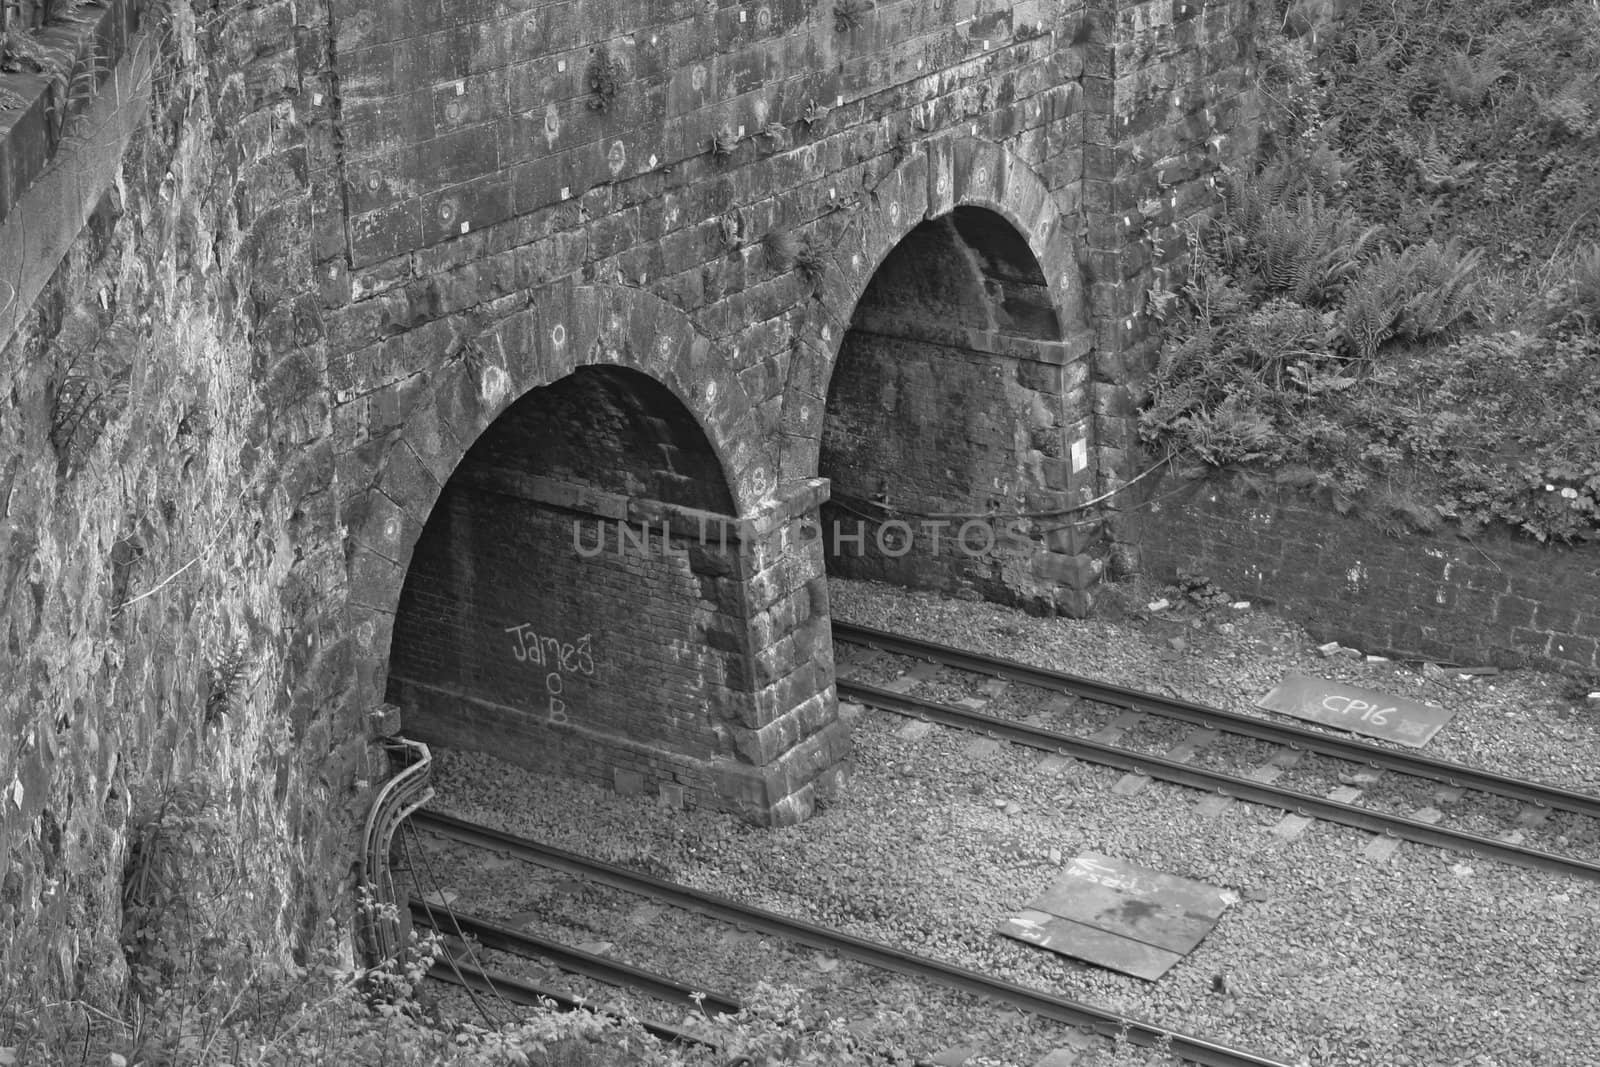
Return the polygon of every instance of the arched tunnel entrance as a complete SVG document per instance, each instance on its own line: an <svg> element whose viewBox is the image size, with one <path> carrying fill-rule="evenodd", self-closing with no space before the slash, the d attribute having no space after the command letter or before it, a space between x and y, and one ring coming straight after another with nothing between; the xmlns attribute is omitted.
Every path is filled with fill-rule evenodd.
<svg viewBox="0 0 1600 1067"><path fill-rule="evenodd" d="M1090 414L1087 395L1087 333L1061 321L1042 270L1024 238L1002 215L980 207L963 206L917 226L885 258L862 295L840 347L828 391L818 473L832 481L831 497L822 514L828 573L1011 603L1047 613L1087 614L1100 565L1091 550L1100 532L1069 513L1088 494Z"/></svg>
<svg viewBox="0 0 1600 1067"><path fill-rule="evenodd" d="M760 539L758 525L739 520L720 460L696 419L670 390L643 373L615 366L584 366L517 399L480 434L447 481L413 549L394 622L386 697L402 708L409 735L431 743L483 751L526 766L590 780L623 792L656 793L671 803L731 808L761 821L793 821L810 811L810 777L836 760L845 732L828 729L804 760L809 778L783 764L801 738L822 728L833 707L793 692L810 729L762 730L795 708L777 705L763 670L772 658L751 625L759 611L750 594Z"/></svg>

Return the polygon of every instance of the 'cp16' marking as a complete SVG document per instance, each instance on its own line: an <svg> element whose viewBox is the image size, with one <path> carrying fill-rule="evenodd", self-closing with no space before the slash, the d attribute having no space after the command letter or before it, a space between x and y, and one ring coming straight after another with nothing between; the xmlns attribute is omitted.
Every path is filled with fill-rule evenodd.
<svg viewBox="0 0 1600 1067"><path fill-rule="evenodd" d="M1338 715L1351 716L1359 715L1360 721L1381 725L1386 723L1390 714L1397 711L1396 707L1384 707L1356 698L1335 694L1324 696L1321 705L1324 709Z"/></svg>

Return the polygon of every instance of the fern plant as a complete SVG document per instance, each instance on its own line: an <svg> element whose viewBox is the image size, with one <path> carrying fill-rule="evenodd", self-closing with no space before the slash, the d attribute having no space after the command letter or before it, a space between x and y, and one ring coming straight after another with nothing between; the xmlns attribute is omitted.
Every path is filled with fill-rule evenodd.
<svg viewBox="0 0 1600 1067"><path fill-rule="evenodd" d="M1442 244L1431 241L1419 246L1410 246L1400 254L1399 263L1403 275L1406 301L1397 329L1401 336L1417 340L1445 334L1473 315L1479 304L1479 268L1483 250L1476 248L1463 251L1453 238Z"/></svg>
<svg viewBox="0 0 1600 1067"><path fill-rule="evenodd" d="M1339 310L1339 335L1348 346L1351 356L1369 362L1384 343L1394 336L1405 304L1405 295L1401 287L1403 269L1397 256L1391 254L1378 257L1369 263L1345 290L1342 304Z"/></svg>
<svg viewBox="0 0 1600 1067"><path fill-rule="evenodd" d="M1491 57L1485 56L1472 57L1464 53L1454 52L1443 60L1434 74L1435 83L1441 96L1458 107L1475 108L1484 103L1496 84L1510 72Z"/></svg>

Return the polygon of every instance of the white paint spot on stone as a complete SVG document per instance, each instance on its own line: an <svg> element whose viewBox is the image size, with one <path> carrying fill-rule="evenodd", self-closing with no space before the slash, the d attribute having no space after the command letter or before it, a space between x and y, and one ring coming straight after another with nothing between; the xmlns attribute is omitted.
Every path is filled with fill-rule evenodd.
<svg viewBox="0 0 1600 1067"><path fill-rule="evenodd" d="M492 407L497 406L509 395L511 385L510 380L504 369L495 364L489 364L484 367L479 385L480 396L485 404Z"/></svg>
<svg viewBox="0 0 1600 1067"><path fill-rule="evenodd" d="M975 183L980 186L986 185L989 180L989 172L987 167L981 166L977 169L975 176Z"/></svg>
<svg viewBox="0 0 1600 1067"><path fill-rule="evenodd" d="M561 189L561 199L566 200L571 198L571 194L570 187L563 186Z"/></svg>
<svg viewBox="0 0 1600 1067"><path fill-rule="evenodd" d="M747 18L747 14L744 9L740 9L739 14L739 22L742 24L746 22Z"/></svg>
<svg viewBox="0 0 1600 1067"><path fill-rule="evenodd" d="M823 342L831 342L831 328L825 324L821 329L820 335Z"/></svg>
<svg viewBox="0 0 1600 1067"><path fill-rule="evenodd" d="M558 73L564 73L566 69L566 62L563 58L557 61L557 67Z"/></svg>
<svg viewBox="0 0 1600 1067"><path fill-rule="evenodd" d="M560 132L561 124L559 112L555 103L551 102L547 106L544 119L544 132L548 145L553 145Z"/></svg>
<svg viewBox="0 0 1600 1067"><path fill-rule="evenodd" d="M716 382L712 381L707 384L705 390L705 398L708 405L715 403L718 393L718 386Z"/></svg>
<svg viewBox="0 0 1600 1067"><path fill-rule="evenodd" d="M653 169L658 165L658 158L654 153L649 157L648 166Z"/></svg>
<svg viewBox="0 0 1600 1067"><path fill-rule="evenodd" d="M323 97L321 93L314 93L312 98L313 106L321 106Z"/></svg>
<svg viewBox="0 0 1600 1067"><path fill-rule="evenodd" d="M567 332L564 324L557 323L552 329L550 336L553 344L558 347L563 346L567 338Z"/></svg>
<svg viewBox="0 0 1600 1067"><path fill-rule="evenodd" d="M470 229L470 222L466 220L463 220L460 225L460 233L464 235L468 234Z"/></svg>
<svg viewBox="0 0 1600 1067"><path fill-rule="evenodd" d="M607 152L608 168L613 176L619 175L626 165L626 148L624 142L620 139L614 141Z"/></svg>
<svg viewBox="0 0 1600 1067"><path fill-rule="evenodd" d="M699 91L704 89L707 78L707 70L705 66L701 64L697 64L691 68L691 84L694 90Z"/></svg>
<svg viewBox="0 0 1600 1067"><path fill-rule="evenodd" d="M859 270L861 266L861 258L859 254L852 254L851 259L852 269Z"/></svg>

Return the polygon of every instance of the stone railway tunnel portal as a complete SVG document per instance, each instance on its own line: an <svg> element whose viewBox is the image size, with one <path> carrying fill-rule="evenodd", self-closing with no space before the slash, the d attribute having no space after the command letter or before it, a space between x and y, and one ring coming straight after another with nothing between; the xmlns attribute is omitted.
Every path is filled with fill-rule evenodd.
<svg viewBox="0 0 1600 1067"><path fill-rule="evenodd" d="M568 285L541 312L531 309L499 323L431 382L397 433L372 447L380 457L375 488L364 496L354 564L357 588L368 594L365 625L374 650L372 684L402 710L405 733L426 742L484 751L520 764L630 793L655 793L671 804L721 807L760 822L796 822L842 780L850 743L833 698L826 587L814 526L823 486L814 479L777 501L750 477L753 409L735 380L701 373L713 351L683 315L637 288Z"/></svg>
<svg viewBox="0 0 1600 1067"><path fill-rule="evenodd" d="M380 582L369 622L389 629L386 660L373 682L403 711L406 733L425 741L486 751L525 765L680 803L726 808L763 822L798 821L848 773L849 740L835 703L825 570L1073 611L1077 590L1047 565L1068 556L1048 534L1008 513L1063 506L1075 481L1071 453L1086 447L1082 360L1091 340L1080 305L1056 294L989 168L1006 160L991 149L945 180L949 209L936 211L941 180L921 162L906 167L894 210L862 218L834 251L836 276L856 275L855 288L814 308L854 307L847 324L816 314L796 337L786 412L800 416L800 445L781 459L777 480L763 473L770 440L737 377L719 373L719 352L680 311L634 287L555 285L537 305L494 326L439 372L384 450L356 568ZM955 545L878 548L890 506L911 517L965 510L982 518L950 525ZM1068 255L1047 199L1039 198L1033 227L1059 265ZM840 552L832 534L858 532L868 552ZM1027 190L1028 172L1013 166L1006 187Z"/></svg>
<svg viewBox="0 0 1600 1067"><path fill-rule="evenodd" d="M106 70L48 123L53 87L35 76L4 144L17 164L0 193L1 257L7 268L0 338L21 337L11 436L27 446L11 506L27 522L70 492L110 562L109 600L95 601L95 552L64 554L34 583L33 621L111 618L120 610L127 523L152 507L143 473L186 481L189 449L204 449L205 493L227 530L181 530L144 565L222 590L218 615L264 621L273 682L247 710L250 736L268 737L287 707L300 738L268 759L281 803L262 850L299 858L319 901L345 883L349 840L372 796L378 736L400 732L480 745L533 764L778 824L804 818L850 760L835 696L821 508L835 479L834 518L880 527L898 514L1051 512L1131 471L1130 390L1152 353L1143 301L1184 254L1177 225L1212 203L1205 175L1249 149L1256 6L1246 0L881 0L842 20L830 3L519 3L512 0L277 0L198 13L110 0L96 20L70 30L84 67ZM183 432L190 418L113 414L93 463L63 483L48 412L49 376L79 364L81 335L58 328L68 306L110 338L134 338L134 378L177 403L197 393L248 440ZM871 575L1076 611L1086 545L1040 522L972 560L834 559ZM84 698L108 737L121 728L117 677L90 666L60 702L15 710L18 730ZM71 763L37 764L50 789L29 788L3 845L37 858L29 824L76 786ZM165 677L171 650L158 626L125 642L122 678ZM65 932L27 938L13 960L90 959ZM175 676L206 679L210 653L192 641ZM921 470L859 446L874 437L904 455L944 456ZM788 244L806 251L804 272L770 262L763 250ZM138 598L152 612L179 590L162 578ZM280 532L271 565L257 561L261 529ZM53 671L59 642L39 641L35 665ZM605 522L612 551L585 556ZM731 535L701 544L700 519ZM33 567L25 540L7 560Z"/></svg>
<svg viewBox="0 0 1600 1067"><path fill-rule="evenodd" d="M1038 261L1019 230L995 210L965 205L914 227L877 268L853 312L829 381L819 467L832 489L821 520L829 573L1023 605L1047 613L1087 614L1100 563L1086 552L1098 531L1072 518L1072 503L1088 495L1091 422L1085 395L1087 351L1092 339L1075 306L1059 309Z"/></svg>
<svg viewBox="0 0 1600 1067"><path fill-rule="evenodd" d="M426 41L454 41L452 9L431 7L416 35L380 19L353 27L338 97L347 226L319 263L354 374L332 410L345 448L343 523L350 532L348 622L356 640L357 696L400 703L405 732L772 823L802 819L849 765L849 735L837 716L826 582L827 571L1015 602L1042 612L1087 613L1100 530L1073 522L1071 507L1113 484L1127 457L1122 357L1137 361L1138 325L1130 313L1155 256L1137 243L1204 200L1199 181L1218 149L1191 120L1238 79L1199 84L1235 62L1248 11L1232 1L1196 11L1137 4L1115 18L1071 4L981 5L878 4L868 28L842 29L800 7L691 13L619 6L574 37L493 4L481 30L509 46L464 54L426 90L394 83L394 71ZM621 81L602 107L581 86L603 43ZM1119 142L1159 143L1162 163L1130 175ZM781 265L766 253L787 240L807 253L804 272ZM1130 215L1120 205L1146 186L1153 197ZM926 523L948 522L937 548Z"/></svg>
<svg viewBox="0 0 1600 1067"><path fill-rule="evenodd" d="M733 502L717 456L690 413L659 383L636 370L588 365L520 397L481 434L448 478L414 549L394 621L387 698L406 709L410 732L421 740L500 753L516 750L520 760L639 792L647 775L672 784L701 786L743 683L742 572Z"/></svg>

